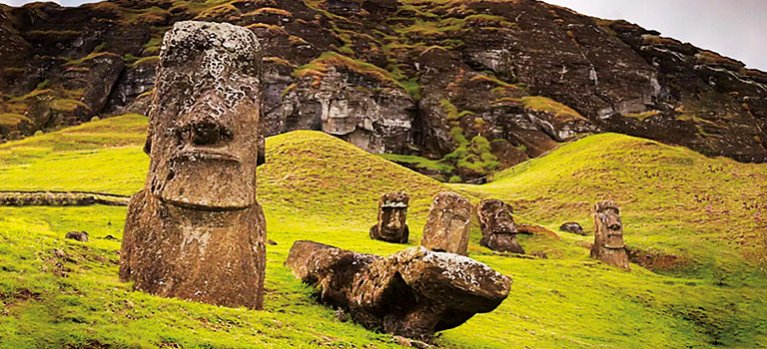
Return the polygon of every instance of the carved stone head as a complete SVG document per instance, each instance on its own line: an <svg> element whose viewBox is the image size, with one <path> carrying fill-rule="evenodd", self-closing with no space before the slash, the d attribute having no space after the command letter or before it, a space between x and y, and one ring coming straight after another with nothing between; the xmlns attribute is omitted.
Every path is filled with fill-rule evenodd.
<svg viewBox="0 0 767 349"><path fill-rule="evenodd" d="M235 210L253 206L256 201L256 170L258 154L258 126L260 111L260 88L258 73L260 65L259 44L253 35L244 31L229 30L226 25L207 24L203 25L180 22L173 27L171 35L166 35L163 44L155 97L150 115L150 134L147 145L152 161L147 183L151 194L172 205L203 210ZM210 32L225 31L214 36Z"/></svg>
<svg viewBox="0 0 767 349"><path fill-rule="evenodd" d="M513 218L513 208L509 205L499 200L483 200L478 207L478 217L483 234L516 234L517 230Z"/></svg>
<svg viewBox="0 0 767 349"><path fill-rule="evenodd" d="M596 243L605 248L610 249L624 249L623 234L623 229L621 220L619 207L612 201L603 201L596 204L595 209Z"/></svg>
<svg viewBox="0 0 767 349"><path fill-rule="evenodd" d="M473 210L470 202L458 194L453 192L442 192L435 197L430 208L428 219L425 225L421 245L434 251L455 253L464 255L467 253L471 215Z"/></svg>
<svg viewBox="0 0 767 349"><path fill-rule="evenodd" d="M409 203L409 196L403 192L385 193L380 199L378 205L378 217L377 224L371 228L370 234L371 238L384 241L393 242L406 243L408 239L409 229L406 222L407 216L407 210Z"/></svg>

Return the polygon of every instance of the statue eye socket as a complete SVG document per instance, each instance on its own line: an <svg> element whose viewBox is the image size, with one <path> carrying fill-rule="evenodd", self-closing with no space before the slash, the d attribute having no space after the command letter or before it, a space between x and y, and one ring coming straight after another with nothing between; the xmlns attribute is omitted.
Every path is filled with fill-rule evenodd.
<svg viewBox="0 0 767 349"><path fill-rule="evenodd" d="M621 225L617 224L614 224L609 226L609 229L612 230L616 231L621 229Z"/></svg>

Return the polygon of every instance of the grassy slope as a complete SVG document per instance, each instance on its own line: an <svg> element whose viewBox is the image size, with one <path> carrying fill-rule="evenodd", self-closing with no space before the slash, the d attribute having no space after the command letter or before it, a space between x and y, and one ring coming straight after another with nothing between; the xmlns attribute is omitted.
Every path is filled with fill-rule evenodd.
<svg viewBox="0 0 767 349"><path fill-rule="evenodd" d="M657 275L634 265L631 273L620 272L588 259L586 250L575 244L584 238L562 235L562 241L538 237L521 239L527 251L546 251L551 259L524 259L495 255L477 245L478 233L475 226L470 249L472 256L515 278L511 296L496 312L476 316L465 325L443 333L437 343L446 347L701 347L719 344L749 348L767 343L767 303L764 289L767 278L758 272L754 233L764 225L750 210L738 208L740 201L761 200L755 193L764 192L765 166L739 164L725 160L703 158L692 152L624 136L604 135L585 139L497 176L497 181L488 185L454 187L473 195L498 197L511 201L523 219L555 228L561 221L575 219L589 229L589 203L608 194L623 204L627 243L683 254L695 261L695 267L675 271L674 275ZM389 336L376 334L335 319L331 310L313 303L309 290L294 279L282 264L294 239L312 239L363 252L390 254L401 247L367 239L367 228L374 222L376 197L384 191L406 189L414 199L410 210L411 244L418 242L431 195L446 188L438 183L322 134L302 131L267 139L268 163L259 169L259 199L267 211L268 237L279 244L268 248L266 311L259 312L224 308L155 297L136 292L117 280L118 241L104 239L108 234L120 238L126 209L105 207L65 208L0 208L0 297L3 315L0 319L0 348L82 346L98 342L124 347L153 347L165 343L179 343L185 348L234 347L396 347ZM145 121L136 115L101 121L0 146L0 189L97 190L129 194L142 187L148 160L141 151ZM86 244L62 240L63 233L72 230L88 230L94 240ZM687 191L714 196L717 200L708 211L686 196ZM57 260L52 249L65 250L71 260ZM741 233L742 245L726 243ZM58 276L63 268L70 269L66 277ZM642 167L651 172L644 180Z"/></svg>

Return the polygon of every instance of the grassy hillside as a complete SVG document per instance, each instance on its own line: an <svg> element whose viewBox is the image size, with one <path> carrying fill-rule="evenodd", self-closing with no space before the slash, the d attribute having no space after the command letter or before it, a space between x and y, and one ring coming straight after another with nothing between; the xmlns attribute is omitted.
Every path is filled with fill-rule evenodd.
<svg viewBox="0 0 767 349"><path fill-rule="evenodd" d="M700 347L722 346L747 348L767 345L767 278L762 271L764 223L765 165L746 165L720 159L707 159L687 150L615 134L589 137L496 176L496 181L482 186L452 186L474 197L497 197L513 202L519 218L555 229L562 221L577 220L590 230L589 206L597 199L610 197L622 204L627 244L684 256L691 262L656 274L635 264L627 274L588 259L588 250L580 246L592 238L560 234L561 239L523 236L521 242L528 252L545 251L549 259L530 259L494 254L478 245L478 230L474 226L470 254L515 279L510 297L493 313L478 315L464 325L440 334L436 343L447 348L579 348ZM308 290L282 264L294 239L311 239L363 252L387 254L400 250L401 246L368 240L367 229L374 223L376 199L382 192L403 189L413 197L410 213L411 245L418 243L431 196L448 187L321 133L302 131L267 139L267 164L259 168L258 196L266 211L269 238L278 243L268 247L266 310L258 312L166 299L135 292L117 278L119 240L106 239L108 235L121 239L126 209L98 206L78 208L0 208L0 348L72 347L159 347L208 348L360 347L373 348L398 347L393 339L335 319L332 310L314 303ZM141 188L149 160L141 151L145 121L141 116L123 116L0 146L0 190L19 189L94 190L130 194ZM63 240L64 232L87 229L93 240L86 244ZM752 210L744 202L762 206Z"/></svg>

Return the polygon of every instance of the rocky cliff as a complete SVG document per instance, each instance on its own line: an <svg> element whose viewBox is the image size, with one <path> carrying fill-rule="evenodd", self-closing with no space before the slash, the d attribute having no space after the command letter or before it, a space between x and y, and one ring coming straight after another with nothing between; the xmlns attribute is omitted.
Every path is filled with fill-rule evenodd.
<svg viewBox="0 0 767 349"><path fill-rule="evenodd" d="M607 21L581 15L567 9L532 0L484 1L432 0L250 0L217 1L119 0L66 9L53 4L33 4L20 8L0 7L0 117L0 139L18 138L36 132L129 111L144 112L152 95L156 61L161 37L173 22L191 19L232 23L250 28L262 39L271 55L265 58L264 131L269 135L300 129L323 130L371 152L401 154L392 158L444 179L473 179L542 154L561 143L592 132L618 132L685 146L708 155L723 155L745 162L767 162L767 73L746 69L742 63L680 42L623 21Z"/></svg>

